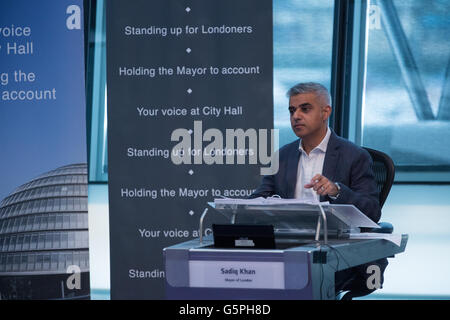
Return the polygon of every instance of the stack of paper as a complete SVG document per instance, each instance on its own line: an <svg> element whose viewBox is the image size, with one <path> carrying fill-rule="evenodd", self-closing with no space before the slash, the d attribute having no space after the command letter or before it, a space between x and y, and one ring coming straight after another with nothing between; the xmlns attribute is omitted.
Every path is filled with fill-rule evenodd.
<svg viewBox="0 0 450 320"><path fill-rule="evenodd" d="M350 235L350 239L384 239L389 241L395 244L400 247L402 238L402 234L395 234L375 233L351 233Z"/></svg>
<svg viewBox="0 0 450 320"><path fill-rule="evenodd" d="M307 204L316 205L320 203L314 200L292 199L285 199L277 197L267 197L269 198L257 197L259 198L249 199L225 198L219 198L214 200L214 204L225 204L248 205L271 205L278 204L282 205L287 204ZM321 205L328 205L330 202L320 202Z"/></svg>

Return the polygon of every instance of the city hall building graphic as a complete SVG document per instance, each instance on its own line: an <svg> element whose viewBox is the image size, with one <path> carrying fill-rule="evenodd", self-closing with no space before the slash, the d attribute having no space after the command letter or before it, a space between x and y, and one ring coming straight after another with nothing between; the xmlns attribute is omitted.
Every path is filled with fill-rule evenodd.
<svg viewBox="0 0 450 320"><path fill-rule="evenodd" d="M20 186L0 202L0 299L88 299L90 290L89 285L88 217L88 199L87 164L75 164L58 168L43 174Z"/></svg>

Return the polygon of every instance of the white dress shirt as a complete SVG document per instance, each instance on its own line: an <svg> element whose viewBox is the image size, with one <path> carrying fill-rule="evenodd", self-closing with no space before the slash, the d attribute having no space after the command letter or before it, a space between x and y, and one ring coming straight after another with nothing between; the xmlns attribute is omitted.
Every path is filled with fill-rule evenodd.
<svg viewBox="0 0 450 320"><path fill-rule="evenodd" d="M304 185L310 183L312 178L317 174L322 174L325 156L331 132L328 126L327 132L320 144L310 151L309 155L305 152L302 146L302 142L300 139L299 148L300 152L301 152L298 164L297 181L295 191L295 198L298 198L306 200L319 201L320 197L312 188L308 189L304 188Z"/></svg>

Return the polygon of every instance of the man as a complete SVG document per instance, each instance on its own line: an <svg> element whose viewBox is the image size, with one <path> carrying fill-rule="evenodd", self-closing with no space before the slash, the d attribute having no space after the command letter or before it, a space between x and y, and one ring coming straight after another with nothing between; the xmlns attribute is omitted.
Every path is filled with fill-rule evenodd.
<svg viewBox="0 0 450 320"><path fill-rule="evenodd" d="M276 174L265 176L260 185L251 197L265 197L278 195L282 198L292 198L313 199L323 201L328 201L333 204L353 204L362 212L375 222L379 221L381 214L376 183L371 167L372 161L368 151L336 135L328 126L328 119L332 111L330 95L325 87L317 83L299 83L288 91L291 128L300 139L286 145L279 150L279 169ZM365 268L362 266L336 273L336 290L354 290L364 291ZM383 271L387 264L387 260L373 262L378 264ZM359 279L357 284L349 284L355 277Z"/></svg>

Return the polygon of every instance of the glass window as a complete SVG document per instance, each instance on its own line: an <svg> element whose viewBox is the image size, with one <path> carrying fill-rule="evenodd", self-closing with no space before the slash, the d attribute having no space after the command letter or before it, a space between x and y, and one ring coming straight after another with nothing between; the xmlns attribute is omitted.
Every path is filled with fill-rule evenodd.
<svg viewBox="0 0 450 320"><path fill-rule="evenodd" d="M19 251L22 250L23 240L24 242L24 236L23 234L19 234L17 237L17 243L16 241L15 251Z"/></svg>
<svg viewBox="0 0 450 320"><path fill-rule="evenodd" d="M55 186L49 186L47 190L48 190L48 196L50 197L54 197L55 195Z"/></svg>
<svg viewBox="0 0 450 320"><path fill-rule="evenodd" d="M7 218L9 209L9 207L5 207L1 209L0 210L0 217L5 218Z"/></svg>
<svg viewBox="0 0 450 320"><path fill-rule="evenodd" d="M80 198L74 198L73 200L74 204L72 205L74 205L73 210L76 211L80 211L81 209L81 203Z"/></svg>
<svg viewBox="0 0 450 320"><path fill-rule="evenodd" d="M4 221L0 221L0 233L5 233L6 229L6 224L7 220L2 220Z"/></svg>
<svg viewBox="0 0 450 320"><path fill-rule="evenodd" d="M4 254L0 254L0 272L5 272L6 266L6 255Z"/></svg>
<svg viewBox="0 0 450 320"><path fill-rule="evenodd" d="M8 202L9 204L14 203L15 203L15 195L10 195L8 198Z"/></svg>
<svg viewBox="0 0 450 320"><path fill-rule="evenodd" d="M86 264L87 264L86 260L86 256L85 252L79 252L79 267L83 269L86 268Z"/></svg>
<svg viewBox="0 0 450 320"><path fill-rule="evenodd" d="M25 234L24 237L23 245L22 249L25 250L29 250L30 247L30 243L31 237L29 234Z"/></svg>
<svg viewBox="0 0 450 320"><path fill-rule="evenodd" d="M41 199L39 203L39 211L40 213L45 212L46 206L46 201L47 203L46 199Z"/></svg>
<svg viewBox="0 0 450 320"><path fill-rule="evenodd" d="M73 256L72 252L66 252L66 266L74 265L73 264Z"/></svg>
<svg viewBox="0 0 450 320"><path fill-rule="evenodd" d="M67 199L65 198L61 198L60 201L61 202L60 207L60 211L64 211L63 212L67 210Z"/></svg>
<svg viewBox="0 0 450 320"><path fill-rule="evenodd" d="M44 214L46 215L42 215L40 225L40 229L42 230L46 230L48 227L48 215Z"/></svg>
<svg viewBox="0 0 450 320"><path fill-rule="evenodd" d="M82 236L82 246L86 248L90 247L89 246L89 238L88 231L82 231L84 232L80 232Z"/></svg>
<svg viewBox="0 0 450 320"><path fill-rule="evenodd" d="M39 235L38 244L38 249L44 249L45 245L45 235L44 233L40 233Z"/></svg>
<svg viewBox="0 0 450 320"><path fill-rule="evenodd" d="M5 252L7 251L7 247L9 243L8 243L6 235L5 237L0 237L0 252Z"/></svg>
<svg viewBox="0 0 450 320"><path fill-rule="evenodd" d="M68 186L60 186L60 193L62 196L66 196L68 193Z"/></svg>
<svg viewBox="0 0 450 320"><path fill-rule="evenodd" d="M74 251L73 254L73 264L79 267L81 267L80 264L80 252L76 251Z"/></svg>
<svg viewBox="0 0 450 320"><path fill-rule="evenodd" d="M42 198L43 196L43 189L41 188L36 188L35 195L37 198Z"/></svg>
<svg viewBox="0 0 450 320"><path fill-rule="evenodd" d="M48 229L50 230L55 229L55 227L56 215L54 214L49 214L48 217Z"/></svg>
<svg viewBox="0 0 450 320"><path fill-rule="evenodd" d="M9 219L8 221L7 219L7 226L6 230L8 230L5 232L9 233L11 232L13 224L13 219Z"/></svg>
<svg viewBox="0 0 450 320"><path fill-rule="evenodd" d="M61 232L61 248L65 249L68 248L68 233L66 232Z"/></svg>
<svg viewBox="0 0 450 320"><path fill-rule="evenodd" d="M43 256L43 270L50 270L50 267L51 257L50 253L45 253Z"/></svg>
<svg viewBox="0 0 450 320"><path fill-rule="evenodd" d="M20 219L17 218L13 219L13 223L14 223L12 230L12 232L17 232L19 227L19 220Z"/></svg>
<svg viewBox="0 0 450 320"><path fill-rule="evenodd" d="M77 217L78 223L77 227L81 229L82 228L88 227L87 226L87 224L85 222L85 215L83 214L77 214Z"/></svg>
<svg viewBox="0 0 450 320"><path fill-rule="evenodd" d="M8 197L4 199L3 198L2 205L6 207L7 206L8 206L10 202Z"/></svg>
<svg viewBox="0 0 450 320"><path fill-rule="evenodd" d="M20 203L19 202L18 207L19 205L18 214L24 214L25 212L26 207L26 203Z"/></svg>
<svg viewBox="0 0 450 320"><path fill-rule="evenodd" d="M47 192L48 196L49 197L54 197L55 195L55 186L51 186L53 185L47 187L48 193Z"/></svg>
<svg viewBox="0 0 450 320"><path fill-rule="evenodd" d="M60 198L55 198L54 201L54 207L53 211L60 211Z"/></svg>
<svg viewBox="0 0 450 320"><path fill-rule="evenodd" d="M34 217L33 230L39 230L40 223L41 217L40 215L37 215L35 216Z"/></svg>
<svg viewBox="0 0 450 320"><path fill-rule="evenodd" d="M13 266L13 256L14 255L10 254L8 256L7 254L6 269L5 267L6 271L6 272L11 271Z"/></svg>
<svg viewBox="0 0 450 320"><path fill-rule="evenodd" d="M87 211L88 209L88 204L87 197L83 197L82 199L81 197L81 211Z"/></svg>
<svg viewBox="0 0 450 320"><path fill-rule="evenodd" d="M27 191L22 191L20 194L20 198L19 196L20 201L22 201L28 199L27 194L28 196Z"/></svg>
<svg viewBox="0 0 450 320"><path fill-rule="evenodd" d="M28 258L27 254L22 254L21 256L20 271L25 271L27 268L27 264Z"/></svg>
<svg viewBox="0 0 450 320"><path fill-rule="evenodd" d="M88 228L88 214L86 213L84 214L82 214L83 224L82 223L83 228Z"/></svg>
<svg viewBox="0 0 450 320"><path fill-rule="evenodd" d="M40 186L44 186L48 184L49 179L47 176L46 178L42 177L38 182L38 184L36 185Z"/></svg>
<svg viewBox="0 0 450 320"><path fill-rule="evenodd" d="M86 196L87 198L88 194L88 185L86 184L82 184L81 187L81 195Z"/></svg>
<svg viewBox="0 0 450 320"><path fill-rule="evenodd" d="M62 229L62 227L63 219L62 214L57 214L56 217L55 229Z"/></svg>
<svg viewBox="0 0 450 320"><path fill-rule="evenodd" d="M70 214L64 214L63 217L63 228L65 229L69 229L70 227Z"/></svg>
<svg viewBox="0 0 450 320"><path fill-rule="evenodd" d="M15 216L19 215L19 211L21 206L21 204L15 204L11 213L11 216Z"/></svg>
<svg viewBox="0 0 450 320"><path fill-rule="evenodd" d="M54 199L52 198L51 198L47 200L47 203L46 212L53 212L54 203Z"/></svg>
<svg viewBox="0 0 450 320"><path fill-rule="evenodd" d="M77 214L73 213L74 214L70 214L70 229L76 229L77 227Z"/></svg>
<svg viewBox="0 0 450 320"><path fill-rule="evenodd" d="M8 251L13 251L15 247L17 237L16 239L16 235L12 235L11 237L10 235L10 239Z"/></svg>
<svg viewBox="0 0 450 320"><path fill-rule="evenodd" d="M53 248L57 249L61 247L61 233L59 232L54 232L53 235Z"/></svg>
<svg viewBox="0 0 450 320"><path fill-rule="evenodd" d="M36 189L32 189L30 193L30 198L33 199L34 198L36 193Z"/></svg>
<svg viewBox="0 0 450 320"><path fill-rule="evenodd" d="M20 197L20 192L19 194L18 192L14 194L12 198L13 200L11 201L15 202L18 202Z"/></svg>
<svg viewBox="0 0 450 320"><path fill-rule="evenodd" d="M38 212L39 208L39 200L35 200L31 201L32 208L31 212L34 213Z"/></svg>
<svg viewBox="0 0 450 320"><path fill-rule="evenodd" d="M10 216L14 216L18 215L21 205L22 204L15 204L11 205L12 209L11 208Z"/></svg>
<svg viewBox="0 0 450 320"><path fill-rule="evenodd" d="M403 171L422 171L429 170L450 172L450 143L443 143L442 138L450 135L450 36L450 25L449 21L450 1L432 1L394 0L373 2L372 11L379 15L378 20L383 23L369 24L365 102L363 108L362 139L363 145L385 152L393 158L397 169L396 179L401 177ZM444 179L445 175L435 175L435 179Z"/></svg>
<svg viewBox="0 0 450 320"><path fill-rule="evenodd" d="M11 206L7 209L9 209L8 212L7 216L5 217L10 217L14 215L14 210L16 206L14 205L12 206Z"/></svg>
<svg viewBox="0 0 450 320"><path fill-rule="evenodd" d="M50 186L48 187L49 191L49 196L51 197L55 197L57 192L56 190L59 188L56 186Z"/></svg>
<svg viewBox="0 0 450 320"><path fill-rule="evenodd" d="M20 217L22 218L18 219L19 220L19 224L18 231L21 232L25 230L26 223L27 217Z"/></svg>
<svg viewBox="0 0 450 320"><path fill-rule="evenodd" d="M305 0L299 1L289 0L287 1L273 1L273 33L274 67L273 83L274 97L274 127L280 130L280 147L287 143L297 139L291 129L288 108L288 100L286 93L290 87L300 82L313 81L321 83L326 87L330 88L331 73L333 30L334 0Z"/></svg>
<svg viewBox="0 0 450 320"><path fill-rule="evenodd" d="M51 233L47 233L45 236L45 247L46 249L50 249L52 248L53 240L53 234Z"/></svg>
<svg viewBox="0 0 450 320"><path fill-rule="evenodd" d="M58 268L58 253L52 253L51 256L51 270L57 270Z"/></svg>
<svg viewBox="0 0 450 320"><path fill-rule="evenodd" d="M33 204L33 202L31 201L29 201L26 203L25 214L28 214L32 212Z"/></svg>
<svg viewBox="0 0 450 320"><path fill-rule="evenodd" d="M1 205L5 207L9 205L10 201L9 199L11 198L7 197L5 198L1 201ZM1 213L1 208L0 211Z"/></svg>
<svg viewBox="0 0 450 320"><path fill-rule="evenodd" d="M36 256L35 254L28 254L28 263L27 270L30 271L34 270L35 266Z"/></svg>
<svg viewBox="0 0 450 320"><path fill-rule="evenodd" d="M52 189L52 195L53 197L58 196L60 196L61 187L56 185L57 186L52 186L51 189L52 187L51 191Z"/></svg>
<svg viewBox="0 0 450 320"><path fill-rule="evenodd" d="M29 199L29 197L30 191L28 190L25 191L24 192L23 190L21 199Z"/></svg>
<svg viewBox="0 0 450 320"><path fill-rule="evenodd" d="M39 188L39 191L40 197L44 197L47 198L48 196L48 187L43 187Z"/></svg>
<svg viewBox="0 0 450 320"><path fill-rule="evenodd" d="M41 253L37 254L36 255L35 270L42 270L43 258L43 254Z"/></svg>
<svg viewBox="0 0 450 320"><path fill-rule="evenodd" d="M67 211L74 211L74 199L72 198L67 198Z"/></svg>
<svg viewBox="0 0 450 320"><path fill-rule="evenodd" d="M58 269L61 270L66 270L66 268L65 253L63 252L59 252L58 255Z"/></svg>
<svg viewBox="0 0 450 320"><path fill-rule="evenodd" d="M75 233L77 232L69 232L68 235L68 244L69 248L75 248ZM77 240L77 248L79 244Z"/></svg>
<svg viewBox="0 0 450 320"><path fill-rule="evenodd" d="M55 177L51 177L50 180L52 184L58 184L59 182L59 176L53 176Z"/></svg>
<svg viewBox="0 0 450 320"><path fill-rule="evenodd" d="M32 226L34 218L34 216L29 216L25 219L27 219L26 222L26 226L25 230L28 231L32 230Z"/></svg>
<svg viewBox="0 0 450 320"><path fill-rule="evenodd" d="M36 250L37 249L38 239L38 234L35 233L31 235L30 249L32 250Z"/></svg>
<svg viewBox="0 0 450 320"><path fill-rule="evenodd" d="M31 202L27 199L26 201L22 203L23 205L21 209L21 210L20 214L25 215L29 213L30 213L32 206L30 203Z"/></svg>
<svg viewBox="0 0 450 320"><path fill-rule="evenodd" d="M13 265L13 271L19 271L20 263L20 256L19 254L15 254L14 256Z"/></svg>
<svg viewBox="0 0 450 320"><path fill-rule="evenodd" d="M81 187L83 186L79 185L74 185L73 188L73 194L74 196L78 196L81 195Z"/></svg>

